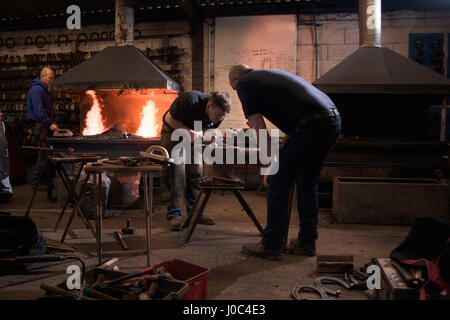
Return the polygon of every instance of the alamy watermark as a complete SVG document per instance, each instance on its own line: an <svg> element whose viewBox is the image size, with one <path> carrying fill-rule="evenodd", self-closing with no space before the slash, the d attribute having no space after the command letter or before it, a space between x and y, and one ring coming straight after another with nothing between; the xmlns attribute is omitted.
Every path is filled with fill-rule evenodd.
<svg viewBox="0 0 450 320"><path fill-rule="evenodd" d="M81 287L81 271L79 266L77 265L69 265L66 272L71 275L67 278L66 283L66 285L69 290L77 289L78 291Z"/></svg>
<svg viewBox="0 0 450 320"><path fill-rule="evenodd" d="M381 289L381 276L380 267L377 265L369 265L367 269L366 273L370 275L367 280L366 283L368 289Z"/></svg>
<svg viewBox="0 0 450 320"><path fill-rule="evenodd" d="M244 132L227 129L225 143L222 131L218 129L209 129L202 132L202 121L194 121L194 128L195 133L193 141L190 130L180 128L173 131L171 137L171 141L177 141L182 140L172 149L171 156L176 164L199 164L203 163L210 164L225 164L229 165L238 164L259 164L268 166L260 169L261 175L273 175L277 173L279 168L279 129L274 129L270 130L270 135L268 139L268 129L261 129L257 132L253 129L248 129ZM270 150L268 147L268 140L270 141ZM210 142L208 145L204 142Z"/></svg>
<svg viewBox="0 0 450 320"><path fill-rule="evenodd" d="M67 7L66 13L71 15L67 18L66 25L69 30L73 30L75 29L80 30L81 28L81 10L79 6L77 5L71 5Z"/></svg>

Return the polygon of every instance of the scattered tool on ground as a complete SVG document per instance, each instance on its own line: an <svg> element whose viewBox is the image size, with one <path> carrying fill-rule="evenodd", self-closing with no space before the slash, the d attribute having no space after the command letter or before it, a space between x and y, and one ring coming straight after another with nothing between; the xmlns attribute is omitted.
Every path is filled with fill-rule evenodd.
<svg viewBox="0 0 450 320"><path fill-rule="evenodd" d="M353 255L318 255L316 259L317 265L317 272L322 273L352 273L354 269L353 260Z"/></svg>
<svg viewBox="0 0 450 320"><path fill-rule="evenodd" d="M325 291L328 295L333 295L331 296L339 297L341 293L341 290L333 291L329 289L324 286L324 283L333 283L338 284L347 289L351 289L352 285L341 279L334 277L322 276L324 277L320 277L316 278L314 282L316 286L320 288Z"/></svg>
<svg viewBox="0 0 450 320"><path fill-rule="evenodd" d="M127 219L126 222L126 227L124 228L122 228L122 234L126 234L126 235L130 234L134 234L135 232L135 228L130 227L130 219Z"/></svg>
<svg viewBox="0 0 450 320"><path fill-rule="evenodd" d="M116 231L115 233L114 231L114 235L118 240L124 250L128 250L128 246L123 237L121 232L120 231Z"/></svg>
<svg viewBox="0 0 450 320"><path fill-rule="evenodd" d="M321 288L314 285L300 285L295 287L292 291L292 296L297 300L308 300L308 299L300 295L300 292L308 291L311 292L318 294L322 300L330 298L325 291Z"/></svg>

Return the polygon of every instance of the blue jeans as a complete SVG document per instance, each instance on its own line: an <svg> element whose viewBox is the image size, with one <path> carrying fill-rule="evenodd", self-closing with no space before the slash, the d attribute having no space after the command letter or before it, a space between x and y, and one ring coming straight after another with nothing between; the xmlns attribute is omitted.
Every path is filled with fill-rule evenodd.
<svg viewBox="0 0 450 320"><path fill-rule="evenodd" d="M269 176L268 181L269 185L267 195L267 224L262 233L262 243L266 248L276 250L282 249L284 236L289 230L288 208L289 192L294 183L296 184L298 203L298 210L300 222L300 230L298 236L299 241L303 244L315 247L315 243L318 237L317 227L318 221L318 184L320 173L329 153L334 146L339 136L341 128L340 115L327 118L321 118L296 126L280 151L278 172L274 175Z"/></svg>
<svg viewBox="0 0 450 320"><path fill-rule="evenodd" d="M176 219L181 219L183 214L183 202L186 206L186 213L189 213L193 204L200 193L200 189L198 189L197 184L198 180L203 176L203 168L202 164L192 164L175 164L166 169L162 176L162 183L170 195L168 200L167 207L166 218L167 220ZM173 147L179 142L171 141L171 135L173 131L164 121L161 132L161 145L166 148L171 155ZM192 157L194 153L194 148L191 151Z"/></svg>

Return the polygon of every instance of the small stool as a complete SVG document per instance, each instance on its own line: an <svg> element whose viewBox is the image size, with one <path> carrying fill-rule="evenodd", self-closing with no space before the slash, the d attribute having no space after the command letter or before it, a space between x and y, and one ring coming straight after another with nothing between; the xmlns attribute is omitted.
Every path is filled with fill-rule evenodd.
<svg viewBox="0 0 450 320"><path fill-rule="evenodd" d="M228 191L226 190L232 191L240 203L247 214L260 232L262 232L263 229L258 221L255 216L250 207L243 197L240 191L245 188L241 186L222 186L224 185L216 186L204 186L200 185L199 188L201 191L190 211L189 215L184 224L182 228L187 228L182 240L182 244L187 244L189 241L200 218L201 217L212 192L213 190Z"/></svg>
<svg viewBox="0 0 450 320"><path fill-rule="evenodd" d="M55 166L58 173L69 196L65 203L53 230L56 231L68 205L70 200L73 202L73 208L72 213L70 216L66 227L61 238L60 242L64 242L66 236L69 228L76 213L80 216L87 229L91 230L95 238L95 234L94 230L90 224L88 216L80 205L81 198L82 198L88 182L90 174L88 173L80 189L79 195L77 194L75 188L78 181L84 168L87 163L96 162L102 157L95 155L93 156L81 156L59 157L49 157L49 159ZM80 164L80 168L75 179L72 183L64 166L66 164Z"/></svg>

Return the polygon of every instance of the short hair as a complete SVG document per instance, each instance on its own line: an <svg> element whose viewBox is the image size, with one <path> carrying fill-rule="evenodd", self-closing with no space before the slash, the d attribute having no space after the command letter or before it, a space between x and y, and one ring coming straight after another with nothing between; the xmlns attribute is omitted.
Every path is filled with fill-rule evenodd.
<svg viewBox="0 0 450 320"><path fill-rule="evenodd" d="M49 72L55 73L54 72L51 68L47 67L44 67L40 72L40 78L41 78L47 74Z"/></svg>
<svg viewBox="0 0 450 320"><path fill-rule="evenodd" d="M221 91L215 91L217 92L212 92L210 95L209 101L215 106L220 108L228 114L231 110L231 99L228 93Z"/></svg>
<svg viewBox="0 0 450 320"><path fill-rule="evenodd" d="M232 66L229 71L229 78L232 78L237 77L238 79L250 71L250 67L248 65L242 64L238 64Z"/></svg>

